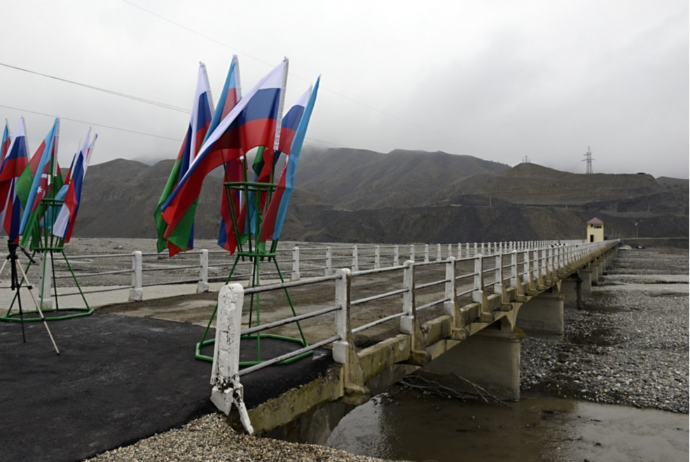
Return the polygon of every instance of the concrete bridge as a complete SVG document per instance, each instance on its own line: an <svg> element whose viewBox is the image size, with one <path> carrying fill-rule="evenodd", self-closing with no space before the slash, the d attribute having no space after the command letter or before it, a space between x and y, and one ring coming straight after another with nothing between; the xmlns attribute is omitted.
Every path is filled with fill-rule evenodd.
<svg viewBox="0 0 690 462"><path fill-rule="evenodd" d="M249 410L248 415L256 432L266 433L304 418L312 419L326 403L359 405L419 367L437 373L456 373L506 401L520 398L520 342L525 334L535 332L560 335L564 332L564 300L570 299L577 302L602 280L605 269L616 253L618 240L594 243L569 242L565 244L553 242L509 243L484 250L490 255L467 252L465 258L448 257L431 262L427 254L423 262L408 261L401 265L362 271L338 269L324 276L246 289L238 284L231 284L222 290L219 299L219 312L242 312L243 299L260 294L284 289L297 290L330 282L334 287L334 304L324 303L309 313L273 320L260 326L243 330L241 334L256 333L323 316L335 317L331 334L309 346L244 369L237 369L237 359L213 364L216 382L219 374L227 380L238 380L263 368L305 352L330 346L334 363L324 376ZM389 311L378 309L376 317L365 324L354 327L361 305L382 304L385 300ZM233 345L217 341L216 355L228 357L239 356L239 341ZM378 330L375 344L367 345L356 339L364 330ZM229 328L219 323L217 339ZM365 297L353 297L354 286ZM329 433L328 424L324 420L322 432ZM353 281L373 281L378 281L356 285ZM237 324L234 333L242 330Z"/></svg>

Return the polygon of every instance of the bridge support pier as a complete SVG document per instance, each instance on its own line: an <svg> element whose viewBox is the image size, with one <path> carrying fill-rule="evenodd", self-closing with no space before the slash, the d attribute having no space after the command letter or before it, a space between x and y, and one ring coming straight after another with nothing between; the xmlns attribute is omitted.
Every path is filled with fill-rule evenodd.
<svg viewBox="0 0 690 462"><path fill-rule="evenodd" d="M575 304L579 309L581 305L582 285L582 281L576 272L570 276L565 278L561 282L561 293L564 297L565 304Z"/></svg>
<svg viewBox="0 0 690 462"><path fill-rule="evenodd" d="M586 296L590 296L592 292L592 279L593 273L591 269L587 268L582 269L578 270L577 274L581 281L581 295Z"/></svg>
<svg viewBox="0 0 690 462"><path fill-rule="evenodd" d="M518 401L520 397L520 344L522 335L512 330L508 322L503 319L466 339L427 365L424 369L435 374L456 374L484 388L491 393L503 399L514 401Z"/></svg>
<svg viewBox="0 0 690 462"><path fill-rule="evenodd" d="M523 304L518 313L517 321L517 325L526 332L536 332L560 335L564 334L564 296L557 292L545 292L540 295Z"/></svg>
<svg viewBox="0 0 690 462"><path fill-rule="evenodd" d="M603 263L598 259L591 264L591 286L598 286L600 282L603 282Z"/></svg>

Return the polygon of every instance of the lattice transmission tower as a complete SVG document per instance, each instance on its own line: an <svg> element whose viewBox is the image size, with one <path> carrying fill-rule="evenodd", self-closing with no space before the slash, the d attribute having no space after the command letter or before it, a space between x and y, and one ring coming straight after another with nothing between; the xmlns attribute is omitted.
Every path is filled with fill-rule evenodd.
<svg viewBox="0 0 690 462"><path fill-rule="evenodd" d="M591 149L588 145L588 151L584 155L585 159L582 160L586 162L586 174L593 174L592 161L594 160L592 157Z"/></svg>

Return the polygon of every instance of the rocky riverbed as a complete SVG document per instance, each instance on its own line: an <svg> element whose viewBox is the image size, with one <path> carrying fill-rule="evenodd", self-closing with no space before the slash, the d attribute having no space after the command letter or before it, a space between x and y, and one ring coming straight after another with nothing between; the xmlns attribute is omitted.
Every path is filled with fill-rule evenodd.
<svg viewBox="0 0 690 462"><path fill-rule="evenodd" d="M261 461L270 462L292 461L371 462L382 461L379 459L351 454L340 450L314 445L292 443L266 438L258 438L239 434L232 430L220 415L214 414L194 420L182 428L173 430L139 441L133 445L109 451L89 460L93 462L121 462L125 461L148 462L187 462L198 461L209 462L218 461L251 462Z"/></svg>
<svg viewBox="0 0 690 462"><path fill-rule="evenodd" d="M630 405L642 408L652 408L688 414L688 250L637 250L619 251L601 285L593 288L592 296L584 298L580 309L574 306L565 306L565 333L562 339L526 338L522 341L521 362L522 390L602 403Z"/></svg>

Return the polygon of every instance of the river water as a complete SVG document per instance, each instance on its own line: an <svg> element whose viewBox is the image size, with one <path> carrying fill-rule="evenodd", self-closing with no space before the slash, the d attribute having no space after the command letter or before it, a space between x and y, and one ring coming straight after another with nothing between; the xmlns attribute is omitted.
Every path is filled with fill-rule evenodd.
<svg viewBox="0 0 690 462"><path fill-rule="evenodd" d="M355 409L343 418L328 440L329 446L357 454L397 460L452 462L459 461L592 461L622 462L633 461L688 461L688 415L622 406L617 406L549 397L524 395L519 403L509 403L512 410L499 404L468 402L402 391L390 399L384 394Z"/></svg>

